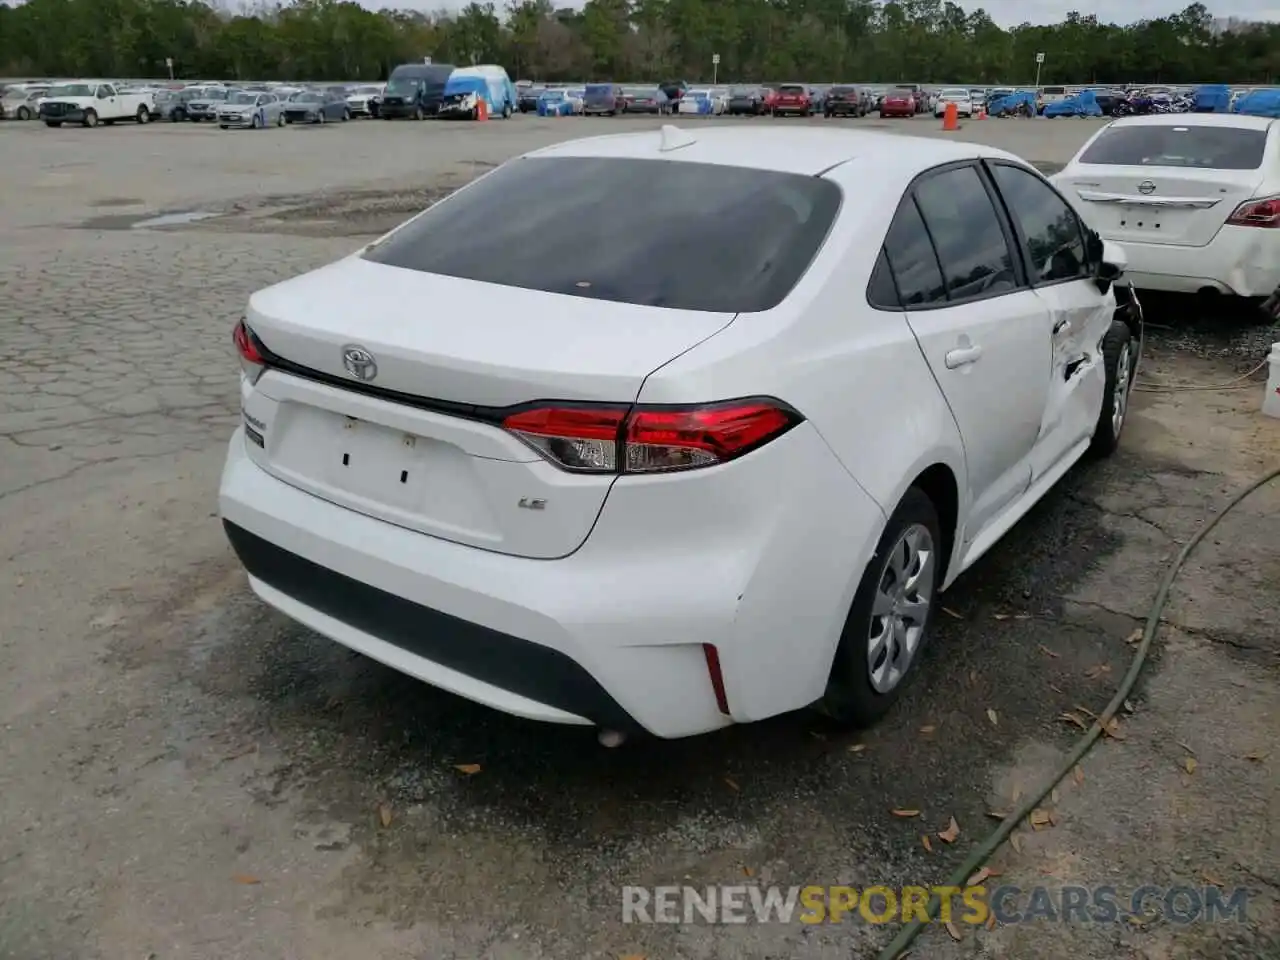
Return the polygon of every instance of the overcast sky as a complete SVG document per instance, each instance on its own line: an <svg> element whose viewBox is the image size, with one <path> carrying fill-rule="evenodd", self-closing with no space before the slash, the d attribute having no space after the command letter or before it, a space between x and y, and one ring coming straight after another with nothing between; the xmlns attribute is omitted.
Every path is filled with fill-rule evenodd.
<svg viewBox="0 0 1280 960"><path fill-rule="evenodd" d="M1067 11L1074 10L1086 15L1092 13L1103 21L1127 23L1143 19L1157 18L1181 11L1192 0L1134 0L1120 5L1091 0L988 0L963 2L959 4L968 11L981 6L1002 26L1015 26L1023 22L1042 23L1060 22ZM1218 18L1237 17L1250 20L1280 20L1280 6L1276 0L1224 0L1219 3L1205 2L1211 13ZM366 6L373 8L394 7L425 10L462 9L468 0L359 0ZM552 0L559 7L570 6L580 8L586 0ZM501 0L493 0L500 10L506 4Z"/></svg>

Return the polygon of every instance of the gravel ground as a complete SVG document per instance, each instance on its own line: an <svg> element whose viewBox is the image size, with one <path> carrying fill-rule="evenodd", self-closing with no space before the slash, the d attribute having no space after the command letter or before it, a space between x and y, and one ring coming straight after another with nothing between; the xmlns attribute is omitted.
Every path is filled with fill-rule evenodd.
<svg viewBox="0 0 1280 960"><path fill-rule="evenodd" d="M895 928L868 924L623 925L623 884L929 884L943 879L994 823L988 816L1037 784L1080 734L1061 714L1102 707L1121 678L1163 566L1226 497L1280 459L1280 424L1260 417L1256 382L1209 390L1255 366L1274 334L1184 303L1160 304L1123 450L1111 461L1081 465L952 590L918 682L884 725L856 735L804 713L692 740L600 750L589 732L516 721L415 683L295 626L252 598L214 516L218 469L237 411L229 329L252 289L324 263L507 156L572 135L652 122L518 119L479 126L367 122L246 134L172 125L58 131L0 124L0 152L11 189L0 198L0 917L0 957L174 958L675 958L872 958ZM1026 923L926 932L914 956L1243 960L1280 956L1276 757L1280 492L1272 488L1240 507L1187 568L1166 614L1168 620L1116 738L1101 743L1050 803L1056 821L996 855L999 882L1018 885L1221 886L1250 890L1245 923ZM959 135L994 142L1052 170L1094 129L1090 121L968 123ZM190 211L211 216L167 228L135 227L149 217ZM939 137L934 121L859 124ZM961 833L950 845L936 836L954 816Z"/></svg>

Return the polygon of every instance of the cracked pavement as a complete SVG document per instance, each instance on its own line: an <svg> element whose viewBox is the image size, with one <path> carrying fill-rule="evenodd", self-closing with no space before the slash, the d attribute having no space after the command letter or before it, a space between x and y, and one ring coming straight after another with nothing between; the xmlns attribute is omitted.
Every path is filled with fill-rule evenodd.
<svg viewBox="0 0 1280 960"><path fill-rule="evenodd" d="M1026 793L1069 751L1079 733L1061 714L1103 707L1122 676L1166 563L1229 496L1280 459L1280 423L1260 417L1254 389L1169 391L1170 383L1224 383L1253 365L1263 338L1204 318L1160 317L1141 374L1163 388L1137 395L1120 455L1078 468L949 592L918 681L885 724L856 734L804 713L693 740L600 750L589 731L529 724L453 698L356 656L268 611L252 597L216 523L215 486L238 402L230 329L251 290L334 259L438 193L514 153L570 136L654 123L523 119L477 126L363 123L235 135L193 125L56 131L0 124L8 190L0 200L0 958L329 958L755 960L873 957L894 930L857 921L837 925L635 926L620 923L622 884L927 884L941 881L994 824L987 815ZM1184 570L1118 738L1102 741L1058 791L1051 829L1024 830L992 860L1003 884L1249 887L1247 923L1034 923L923 934L916 957L1245 960L1280 956L1277 732L1280 490L1269 488L1228 517ZM1093 124L992 121L963 130L1050 167L1065 160ZM220 214L182 228L132 229L140 218L187 209ZM954 844L920 842L955 816L962 833ZM887 125L890 129L939 136L931 120Z"/></svg>

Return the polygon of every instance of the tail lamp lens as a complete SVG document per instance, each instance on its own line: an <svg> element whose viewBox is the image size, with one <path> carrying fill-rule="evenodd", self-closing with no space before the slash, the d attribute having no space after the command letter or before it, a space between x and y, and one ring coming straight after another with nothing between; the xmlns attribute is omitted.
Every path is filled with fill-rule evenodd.
<svg viewBox="0 0 1280 960"><path fill-rule="evenodd" d="M233 339L239 355L242 371L251 384L256 383L266 368L266 361L257 338L242 318L236 325L233 331Z"/></svg>
<svg viewBox="0 0 1280 960"><path fill-rule="evenodd" d="M795 410L774 400L760 399L685 407L630 407L547 405L508 416L503 425L556 465L576 472L637 474L676 471L715 465L734 459L782 435L803 419Z"/></svg>
<svg viewBox="0 0 1280 960"><path fill-rule="evenodd" d="M1227 221L1227 225L1259 227L1264 228L1280 228L1280 195L1271 197L1255 199L1247 201L1238 207Z"/></svg>

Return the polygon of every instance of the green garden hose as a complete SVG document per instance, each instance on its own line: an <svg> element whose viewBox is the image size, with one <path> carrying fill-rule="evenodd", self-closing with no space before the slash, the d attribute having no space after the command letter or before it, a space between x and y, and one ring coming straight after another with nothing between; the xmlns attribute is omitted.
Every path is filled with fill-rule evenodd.
<svg viewBox="0 0 1280 960"><path fill-rule="evenodd" d="M1007 816L986 840L976 847L945 883L950 886L963 887L970 876L982 867L1011 834L1073 769L1097 741L1130 694L1145 664L1173 584L1188 558L1224 517L1258 489L1280 477L1279 467L1257 479L1236 495L1185 545L1167 569L1149 611L1141 640L1128 670L1114 696L1050 779ZM879 955L879 960L897 960L914 941L924 927L926 921L912 919ZM928 912L930 920L936 918L941 904L936 895L930 902Z"/></svg>

